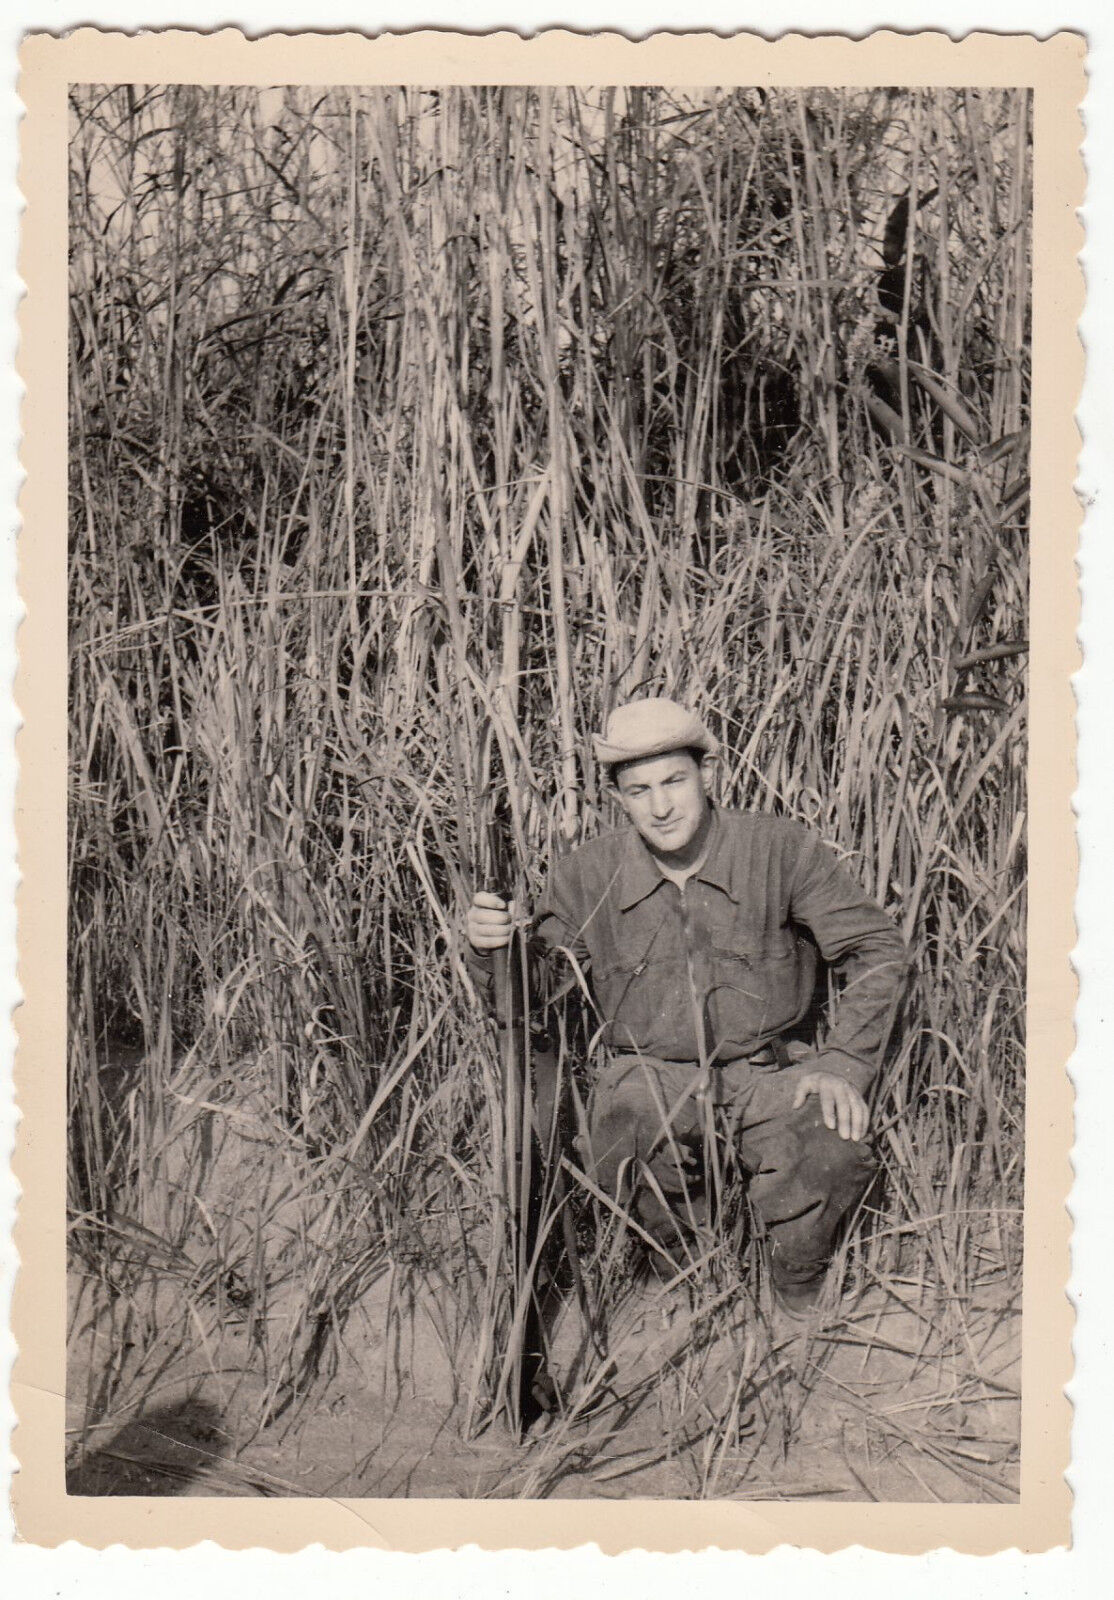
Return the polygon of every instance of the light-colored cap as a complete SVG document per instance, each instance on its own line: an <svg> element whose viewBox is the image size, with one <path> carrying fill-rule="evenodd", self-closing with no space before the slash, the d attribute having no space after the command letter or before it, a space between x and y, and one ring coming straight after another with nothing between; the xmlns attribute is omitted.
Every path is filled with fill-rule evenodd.
<svg viewBox="0 0 1114 1600"><path fill-rule="evenodd" d="M719 745L695 713L668 698L647 698L630 702L617 708L610 714L603 735L593 735L594 754L599 764L610 765L648 758L681 749L694 748L715 755Z"/></svg>

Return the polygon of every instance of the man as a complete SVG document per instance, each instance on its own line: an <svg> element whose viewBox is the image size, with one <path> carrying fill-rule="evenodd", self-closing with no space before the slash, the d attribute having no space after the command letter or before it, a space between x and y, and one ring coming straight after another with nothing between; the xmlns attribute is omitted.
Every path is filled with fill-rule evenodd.
<svg viewBox="0 0 1114 1600"><path fill-rule="evenodd" d="M555 863L533 922L540 940L590 966L592 990L604 1021L611 1059L592 1089L589 1116L590 1164L602 1189L626 1197L640 1226L672 1254L699 1229L714 1142L709 1136L709 1107L724 1107L767 1243L771 1280L780 1304L790 1316L807 1316L822 1292L840 1221L865 1193L876 1168L868 1143L868 1095L907 966L906 947L889 918L867 898L818 837L792 820L720 809L709 798L717 744L697 716L669 699L643 699L618 708L593 744L630 826L601 835ZM494 953L509 943L513 909L494 893L480 891L467 913L471 968L489 1001ZM822 1046L800 1037L813 1003L818 953L843 980Z"/></svg>

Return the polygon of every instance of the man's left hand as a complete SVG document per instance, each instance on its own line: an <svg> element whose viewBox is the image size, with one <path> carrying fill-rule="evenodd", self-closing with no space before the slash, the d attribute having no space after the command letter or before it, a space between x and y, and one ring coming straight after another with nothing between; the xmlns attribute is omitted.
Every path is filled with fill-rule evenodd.
<svg viewBox="0 0 1114 1600"><path fill-rule="evenodd" d="M838 1075L821 1070L815 1070L805 1074L800 1081L792 1109L799 1109L811 1093L818 1096L825 1125L831 1130L837 1131L842 1139L860 1140L865 1136L869 1122L869 1111L864 1098L855 1087Z"/></svg>

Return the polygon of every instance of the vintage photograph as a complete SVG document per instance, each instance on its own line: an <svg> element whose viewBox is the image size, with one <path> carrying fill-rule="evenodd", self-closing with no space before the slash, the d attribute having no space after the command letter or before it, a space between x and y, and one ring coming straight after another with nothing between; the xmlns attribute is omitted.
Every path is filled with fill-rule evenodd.
<svg viewBox="0 0 1114 1600"><path fill-rule="evenodd" d="M1027 716L1034 93L1027 86L333 86L73 81L68 89L67 1488L69 1495L1017 1503L1020 1456L1026 1069Z"/></svg>

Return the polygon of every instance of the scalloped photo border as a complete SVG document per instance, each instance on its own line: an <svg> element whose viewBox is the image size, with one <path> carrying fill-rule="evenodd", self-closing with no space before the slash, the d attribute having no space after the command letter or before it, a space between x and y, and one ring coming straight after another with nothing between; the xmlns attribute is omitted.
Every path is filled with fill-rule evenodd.
<svg viewBox="0 0 1114 1600"><path fill-rule="evenodd" d="M299 33L248 38L236 30L123 34L81 28L63 37L28 35L20 58L22 235L19 369L24 386L19 577L26 618L19 629L17 826L22 879L18 899L21 1004L15 1081L21 1115L14 1166L22 1195L16 1231L20 1265L14 1300L15 1512L19 1537L34 1544L183 1548L208 1539L228 1548L327 1549L569 1548L595 1541L603 1551L721 1548L760 1553L784 1544L831 1552L855 1545L892 1552L1042 1550L1070 1542L1070 1406L1064 1391L1072 1372L1069 1277L1072 1097L1067 1065L1074 1043L1075 753L1073 673L1079 665L1076 554L1082 512L1073 489L1080 440L1075 420L1085 361L1076 326L1083 308L1081 104L1086 89L1084 40L1071 32L1050 37L875 33L861 40L665 32L635 43L619 35L418 32L379 36ZM1021 1490L1014 1504L901 1504L784 1502L359 1500L82 1497L65 1493L66 541L66 237L67 85L73 81L222 84L652 84L1028 86L1034 93L1034 220L1030 742L1030 882Z"/></svg>

